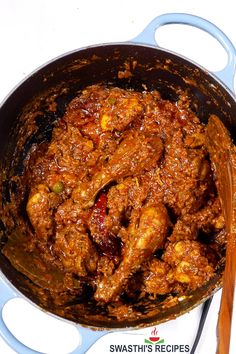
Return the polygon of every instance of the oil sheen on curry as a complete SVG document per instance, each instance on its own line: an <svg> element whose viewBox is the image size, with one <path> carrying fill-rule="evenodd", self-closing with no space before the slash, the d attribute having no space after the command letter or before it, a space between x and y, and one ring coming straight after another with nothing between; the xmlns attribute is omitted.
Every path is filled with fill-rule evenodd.
<svg viewBox="0 0 236 354"><path fill-rule="evenodd" d="M93 85L85 89L67 105L65 114L55 125L50 141L33 147L27 159L24 181L27 192L25 206L27 229L27 241L24 245L27 255L36 264L35 254L40 255L41 263L57 270L60 275L55 283L49 281L45 287L56 297L60 292L69 293L80 303L90 300L97 309L106 309L107 314L119 320L137 315L129 304L152 299L168 300L183 297L200 287L214 276L221 259L225 243L224 221L209 157L205 142L205 127L189 107L188 100L183 95L176 103L163 99L157 91L136 92L132 90L99 85ZM30 278L42 286L35 275ZM4 255L9 256L7 247Z"/></svg>

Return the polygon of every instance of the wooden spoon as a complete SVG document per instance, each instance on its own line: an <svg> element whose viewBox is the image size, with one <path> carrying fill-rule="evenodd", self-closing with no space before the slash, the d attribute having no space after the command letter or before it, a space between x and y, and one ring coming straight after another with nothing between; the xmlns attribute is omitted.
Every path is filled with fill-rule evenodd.
<svg viewBox="0 0 236 354"><path fill-rule="evenodd" d="M207 135L207 147L210 154L210 158L213 165L217 179L216 183L225 219L227 235L226 258L225 268L223 278L223 285L220 309L217 327L217 337L218 339L217 354L229 354L232 317L234 295L236 279L236 148L233 144L228 131L218 117L212 115L209 119L206 131Z"/></svg>

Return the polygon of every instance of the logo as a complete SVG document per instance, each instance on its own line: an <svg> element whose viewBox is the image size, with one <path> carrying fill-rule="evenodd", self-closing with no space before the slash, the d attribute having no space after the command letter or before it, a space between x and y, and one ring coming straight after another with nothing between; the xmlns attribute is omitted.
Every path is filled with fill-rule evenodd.
<svg viewBox="0 0 236 354"><path fill-rule="evenodd" d="M145 338L141 336L134 335L136 336L126 337L123 343L115 343L109 345L109 353L168 353L172 354L189 353L190 351L190 347L188 344L178 343L173 343L168 340L163 339L158 333L157 327L152 328L154 329L150 329L150 336ZM133 340L135 337L135 341Z"/></svg>
<svg viewBox="0 0 236 354"><path fill-rule="evenodd" d="M147 339L144 340L144 343L149 344L159 344L164 343L164 339L162 339L157 335L158 331L156 328L156 326L151 332L151 336Z"/></svg>

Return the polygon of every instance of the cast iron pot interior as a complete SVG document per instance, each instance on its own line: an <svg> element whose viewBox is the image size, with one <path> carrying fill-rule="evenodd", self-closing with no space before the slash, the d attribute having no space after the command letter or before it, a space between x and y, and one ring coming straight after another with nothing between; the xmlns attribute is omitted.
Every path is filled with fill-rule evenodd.
<svg viewBox="0 0 236 354"><path fill-rule="evenodd" d="M63 116L66 104L86 86L99 83L138 90L146 89L151 90L155 89L159 91L164 99L177 100L181 91L185 91L191 99L191 108L205 124L211 114L216 114L223 122L230 131L234 140L236 136L236 121L235 117L236 105L234 98L226 88L208 72L192 63L170 52L142 45L128 44L111 44L87 48L70 53L51 62L34 73L19 86L14 91L3 104L0 110L0 154L2 177L1 193L3 206L9 203L13 195L17 193L17 188L10 182L13 175L21 175L24 168L23 162L31 146L50 138L54 123ZM57 306L44 289L48 301L43 301L36 285L15 269L4 255L0 252L0 267L2 272L19 291L41 307L55 314L83 325L99 328L117 328L141 326L147 326L165 321L178 316L194 307L205 300L220 287L223 268L223 262L214 278L184 300L177 302L168 308L162 308L160 299L131 304L134 309L139 311L140 315L135 318L127 320L118 320L107 315L105 308L97 310L93 301L89 301L82 312L78 303L67 304L63 307ZM1 221L2 236L1 241L1 249L8 238L8 231ZM123 72L129 66L132 75L122 78L118 73ZM57 103L57 110L52 112L49 108L52 101ZM36 129L31 129L33 120L36 125ZM24 146L23 150L18 148Z"/></svg>

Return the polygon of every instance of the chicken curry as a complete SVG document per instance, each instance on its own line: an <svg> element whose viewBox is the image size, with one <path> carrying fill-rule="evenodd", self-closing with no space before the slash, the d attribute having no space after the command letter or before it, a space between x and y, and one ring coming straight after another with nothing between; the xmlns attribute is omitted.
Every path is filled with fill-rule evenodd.
<svg viewBox="0 0 236 354"><path fill-rule="evenodd" d="M84 292L84 297L89 296L97 306L107 306L108 312L115 318L129 317L129 302L147 298L152 299L170 297L181 297L200 287L214 276L223 252L225 241L224 221L209 157L205 142L205 127L190 108L188 100L183 94L176 103L163 99L157 91L139 91L99 85L93 85L85 89L70 102L63 117L55 125L50 142L40 144L32 149L28 157L24 177L27 188L26 212L30 231L25 248L30 256L36 249L46 264L51 264L62 273L62 288L70 289L75 298Z"/></svg>

